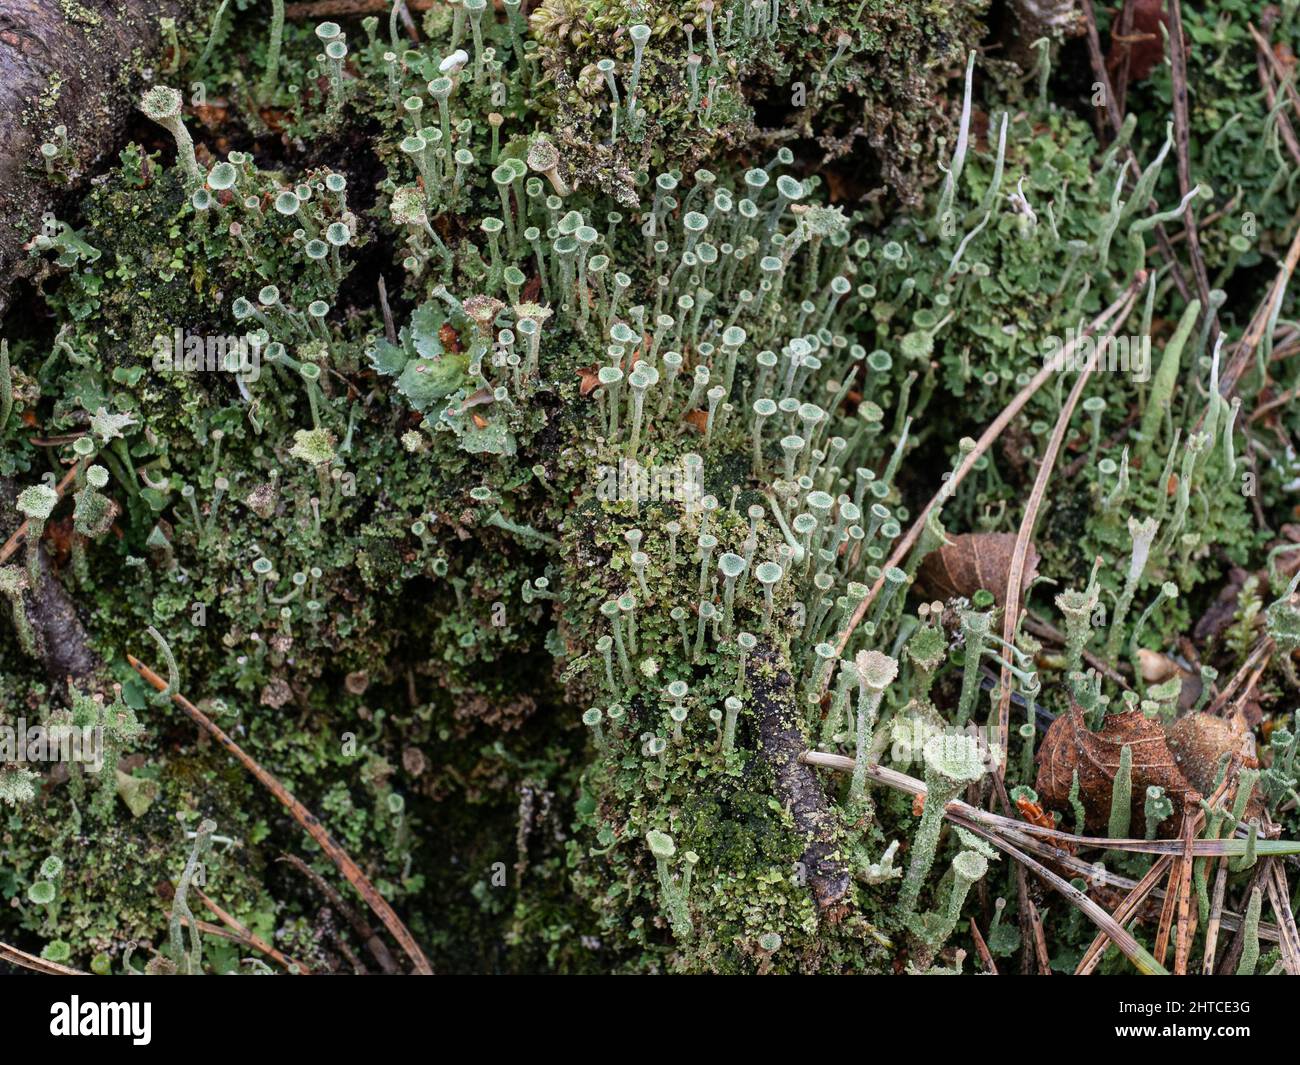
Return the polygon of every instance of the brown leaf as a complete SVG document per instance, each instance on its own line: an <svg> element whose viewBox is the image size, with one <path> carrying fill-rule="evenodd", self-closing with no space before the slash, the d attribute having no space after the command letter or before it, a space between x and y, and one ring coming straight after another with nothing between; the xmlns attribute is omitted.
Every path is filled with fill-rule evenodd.
<svg viewBox="0 0 1300 1065"><path fill-rule="evenodd" d="M1043 805L1062 813L1073 828L1073 815L1069 797L1075 769L1079 776L1079 798L1084 808L1086 832L1105 835L1109 820L1113 783L1124 745L1132 748L1132 815L1131 834L1142 835L1145 823L1143 808L1146 788L1153 785L1162 787L1177 809L1192 790L1168 746L1163 726L1135 709L1107 716L1100 732L1088 730L1081 707L1073 703L1069 712L1058 717L1048 730L1040 749L1036 790Z"/></svg>
<svg viewBox="0 0 1300 1065"><path fill-rule="evenodd" d="M599 368L596 364L578 368L576 372L580 379L580 396L587 396L599 386L598 372Z"/></svg>
<svg viewBox="0 0 1300 1065"><path fill-rule="evenodd" d="M689 412L683 416L683 421L689 424L702 433L706 431L708 420L707 412L697 409Z"/></svg>
<svg viewBox="0 0 1300 1065"><path fill-rule="evenodd" d="M1162 0L1136 0L1133 9L1132 31L1126 39L1115 39L1107 63L1113 80L1122 65L1125 44L1129 46L1131 56L1129 70L1130 84L1144 81L1164 59L1164 32L1167 32L1168 16L1164 11Z"/></svg>
<svg viewBox="0 0 1300 1065"><path fill-rule="evenodd" d="M439 338L445 350L453 353L457 353L461 352L462 348L459 336L454 326L449 323L443 323L439 328Z"/></svg>
<svg viewBox="0 0 1300 1065"><path fill-rule="evenodd" d="M1257 768L1253 737L1237 723L1213 714L1201 712L1178 718L1167 730L1169 748L1187 781L1204 795L1213 791L1219 763L1225 754L1230 755L1229 773L1234 776L1241 767ZM1255 796L1247 808L1247 818L1260 815L1262 809Z"/></svg>
<svg viewBox="0 0 1300 1065"><path fill-rule="evenodd" d="M491 404L495 401L494 394L491 390L484 388L479 388L474 392L463 400L460 406L459 413L465 413L472 408Z"/></svg>
<svg viewBox="0 0 1300 1065"><path fill-rule="evenodd" d="M958 596L969 598L978 590L984 589L992 593L999 606L1004 606L1009 572L1017 536L1010 533L970 533L959 535L926 557L920 569L919 578L929 594L943 598ZM1027 550L1022 588L1031 584L1036 573L1039 554L1031 542Z"/></svg>
<svg viewBox="0 0 1300 1065"><path fill-rule="evenodd" d="M1142 679L1146 684L1151 685L1165 682L1180 672L1179 666L1174 660L1163 654L1142 647L1137 652Z"/></svg>

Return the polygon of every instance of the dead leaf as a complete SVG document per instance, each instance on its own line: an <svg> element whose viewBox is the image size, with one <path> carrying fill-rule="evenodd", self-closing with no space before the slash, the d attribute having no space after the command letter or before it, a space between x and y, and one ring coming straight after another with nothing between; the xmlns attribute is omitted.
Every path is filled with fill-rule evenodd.
<svg viewBox="0 0 1300 1065"><path fill-rule="evenodd" d="M578 368L576 372L580 379L580 396L587 396L599 386L598 372L599 368L596 364Z"/></svg>
<svg viewBox="0 0 1300 1065"><path fill-rule="evenodd" d="M1027 822L1037 826L1049 829L1055 829L1056 827L1054 815L1045 811L1040 803L1031 801L1023 796L1015 800L1018 811Z"/></svg>
<svg viewBox="0 0 1300 1065"><path fill-rule="evenodd" d="M689 424L702 433L706 431L708 420L707 412L697 409L689 412L683 417L683 421Z"/></svg>
<svg viewBox="0 0 1300 1065"><path fill-rule="evenodd" d="M491 404L495 401L494 393L490 390L485 388L480 388L465 398L460 405L460 413L464 413L470 409L479 406Z"/></svg>
<svg viewBox="0 0 1300 1065"><path fill-rule="evenodd" d="M1113 783L1124 745L1132 750L1132 814L1131 833L1142 836L1145 825L1143 805L1146 788L1153 785L1163 788L1177 810L1192 789L1168 746L1163 726L1135 709L1107 716L1100 732L1088 730L1081 707L1072 703L1070 711L1055 719L1044 738L1038 755L1039 769L1035 786L1043 806L1065 814L1068 823L1074 825L1069 795L1075 770L1079 777L1079 798L1084 808L1086 832L1105 835L1109 820Z"/></svg>
<svg viewBox="0 0 1300 1065"><path fill-rule="evenodd" d="M1130 55L1129 68L1129 80L1132 85L1145 80L1165 58L1164 35L1167 31L1168 15L1164 12L1162 0L1136 0L1133 6L1132 30L1127 37L1121 38L1115 34L1107 63L1113 81L1122 66L1126 44Z"/></svg>
<svg viewBox="0 0 1300 1065"><path fill-rule="evenodd" d="M1004 606L1009 571L1017 537L1011 533L968 533L955 536L952 541L926 556L919 573L920 581L931 595L943 598L957 596L969 598L978 590L984 589L992 593L998 606ZM1036 548L1030 543L1027 550L1022 588L1028 587L1034 579L1039 558Z"/></svg>
<svg viewBox="0 0 1300 1065"><path fill-rule="evenodd" d="M1142 680L1149 685L1160 684L1180 673L1179 665L1166 655L1141 647L1137 652Z"/></svg>
<svg viewBox="0 0 1300 1065"><path fill-rule="evenodd" d="M1234 775L1242 767L1258 768L1253 737L1241 727L1226 719L1213 714L1201 712L1178 718L1168 729L1168 745L1183 775L1191 785L1204 794L1210 794L1213 790L1219 763L1225 754L1232 757L1229 772Z"/></svg>

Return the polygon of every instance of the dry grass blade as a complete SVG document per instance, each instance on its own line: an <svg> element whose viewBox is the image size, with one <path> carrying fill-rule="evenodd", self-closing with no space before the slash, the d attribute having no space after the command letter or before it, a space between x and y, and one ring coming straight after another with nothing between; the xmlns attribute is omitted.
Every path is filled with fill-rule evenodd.
<svg viewBox="0 0 1300 1065"><path fill-rule="evenodd" d="M4 943L0 941L0 960L6 961L22 968L47 975L90 975L84 971L61 964L49 961L33 955Z"/></svg>
<svg viewBox="0 0 1300 1065"><path fill-rule="evenodd" d="M1078 849L1098 849L1162 855L1180 855L1187 847L1181 839L1154 840L1080 836L1018 820L974 807L955 799L949 806L958 808L967 816L998 831L1011 831L1057 842ZM868 764L866 776L873 782L914 795L923 795L926 787L921 780L877 764ZM1245 838L1195 839L1190 847L1193 857L1236 857L1245 854L1249 845ZM806 764L850 772L855 760L848 756L808 750L799 757ZM1274 857L1300 854L1300 841L1259 839L1255 845L1255 854Z"/></svg>
<svg viewBox="0 0 1300 1065"><path fill-rule="evenodd" d="M238 940L273 959L291 974L311 974L311 970L302 963L290 958L263 940L226 911L196 886L191 885L191 889L195 892L206 908L234 933Z"/></svg>
<svg viewBox="0 0 1300 1065"><path fill-rule="evenodd" d="M1104 909L1073 885L1010 843L989 819L994 818L1020 828L1020 824L975 808L959 800L953 800L944 807L945 816L1007 853L1072 903L1114 942L1142 973L1150 975L1167 975L1163 967L1121 926ZM916 795L925 796L927 788L923 782L899 772L875 765L868 765L866 774L870 780ZM855 761L848 757L809 751L799 757L805 763L851 772Z"/></svg>
<svg viewBox="0 0 1300 1065"><path fill-rule="evenodd" d="M1181 858L1181 870L1182 878L1179 889L1179 900L1176 930L1175 975L1186 975L1195 927L1195 917L1191 908L1192 880L1194 865L1191 849L1198 830L1198 822L1194 816L1184 813L1183 834L1184 852Z"/></svg>
<svg viewBox="0 0 1300 1065"><path fill-rule="evenodd" d="M269 790L318 844L340 872L355 888L410 958L417 972L423 975L432 975L432 967L407 928L351 857L336 843L317 818L274 777L239 746L201 711L179 692L171 698L194 722L207 732ZM165 691L167 682L133 656L127 655L130 665L157 691Z"/></svg>
<svg viewBox="0 0 1300 1065"><path fill-rule="evenodd" d="M976 443L975 447L918 514L907 532L897 544L881 571L900 565L915 544L931 511L949 497L974 467L976 463L1033 396L1056 372L1050 364L1041 369L1021 390L985 430ZM1062 349L1061 360L1068 360L1078 343L1110 325L1117 312L1133 299L1140 286L1146 282L1146 272L1140 272L1121 295ZM854 632L884 585L883 572L858 606L837 647L837 653L842 656Z"/></svg>
<svg viewBox="0 0 1300 1065"><path fill-rule="evenodd" d="M1288 975L1300 975L1300 939L1291 907L1285 874L1279 861L1269 860L1271 868L1265 878L1265 883L1280 935L1279 941L1283 963Z"/></svg>
<svg viewBox="0 0 1300 1065"><path fill-rule="evenodd" d="M1100 929L1137 968L1143 975L1168 975L1162 965L1124 928L1120 925L1098 904L1072 884L1009 843L996 832L971 822L964 827L1014 858L1069 901Z"/></svg>
<svg viewBox="0 0 1300 1065"><path fill-rule="evenodd" d="M1210 916L1206 932L1206 939L1201 970L1202 975L1212 975L1213 971L1219 931L1221 926L1227 879L1228 867L1226 860L1219 860L1211 903Z"/></svg>
<svg viewBox="0 0 1300 1065"><path fill-rule="evenodd" d="M1115 910L1112 915L1117 922L1124 924L1137 915L1141 907L1154 890L1172 862L1172 857L1161 856ZM1110 941L1109 936L1102 932L1094 939L1076 967L1075 975L1087 975L1093 972L1101 960Z"/></svg>
<svg viewBox="0 0 1300 1065"><path fill-rule="evenodd" d="M1094 370L1100 347L1095 345L1063 405L1041 461L1018 531L1007 578L1004 606L1002 640L1007 646L1013 643L1020 615L1022 586L1036 522L1056 460L1064 441L1072 415ZM1001 753L997 773L1000 779L1004 776L1009 742L1009 720L1011 696L1011 675L1009 665L1004 663L1001 670L998 701L998 740ZM1123 323L1137 299L1134 293L1116 316L1115 323Z"/></svg>

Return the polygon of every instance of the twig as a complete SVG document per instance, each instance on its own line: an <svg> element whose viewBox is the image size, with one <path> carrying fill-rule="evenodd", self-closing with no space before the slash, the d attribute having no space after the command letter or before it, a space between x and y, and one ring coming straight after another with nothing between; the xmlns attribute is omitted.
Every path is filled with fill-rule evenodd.
<svg viewBox="0 0 1300 1065"><path fill-rule="evenodd" d="M2 565L15 553L25 537L28 526L28 520L24 520L0 549L0 565ZM69 470L56 486L56 493L61 498L67 488L72 482L76 475L77 465L74 464L73 468Z"/></svg>
<svg viewBox="0 0 1300 1065"><path fill-rule="evenodd" d="M1269 51L1268 47L1260 44L1261 39L1256 32L1256 42L1260 52L1257 56L1257 72L1268 109L1271 113L1276 105L1276 94L1266 57ZM1294 162L1300 164L1300 142L1297 142L1296 135L1288 116L1279 112L1276 117L1279 131Z"/></svg>
<svg viewBox="0 0 1300 1065"><path fill-rule="evenodd" d="M1031 934L1030 939L1034 949L1034 956L1040 975L1050 975L1051 967L1042 917L1037 906L1025 890L1020 894L1026 909ZM1023 864L1016 866L1021 877L1025 876Z"/></svg>
<svg viewBox="0 0 1300 1065"><path fill-rule="evenodd" d="M1112 27L1112 43L1119 43L1123 50L1123 57L1119 69L1115 87L1116 107L1122 121L1126 107L1126 101L1131 60L1131 50L1135 0L1125 0L1117 25Z"/></svg>
<svg viewBox="0 0 1300 1065"><path fill-rule="evenodd" d="M1094 76L1103 88L1104 106L1113 132L1118 135L1122 129L1123 121L1102 55L1092 0L1082 0L1082 10L1085 21L1088 50ZM1161 223L1154 228L1161 256L1170 264L1170 272L1183 301L1190 300L1190 292L1164 227ZM1125 149L1125 159L1136 180L1141 174L1141 167L1132 148L1129 144ZM1158 210L1158 206L1152 198L1147 206Z"/></svg>
<svg viewBox="0 0 1300 1065"><path fill-rule="evenodd" d="M989 974L994 975L999 975L996 963L974 919L970 919L969 924L970 932L980 958Z"/></svg>
<svg viewBox="0 0 1300 1065"><path fill-rule="evenodd" d="M338 17L346 17L388 12L392 8L391 0L308 0L304 2L287 4L285 8L285 18L291 21ZM437 0L404 0L405 7L412 11L424 11L434 7Z"/></svg>
<svg viewBox="0 0 1300 1065"><path fill-rule="evenodd" d="M1255 408L1247 418L1247 423L1253 423L1271 411L1279 407L1288 406L1300 395L1300 388L1293 388L1285 391Z"/></svg>
<svg viewBox="0 0 1300 1065"><path fill-rule="evenodd" d="M1070 848L1112 850L1160 855L1178 855L1185 851L1183 840L1157 840L1079 836L1001 815L972 806L960 800L953 800L948 807L994 830L1007 831L1053 841ZM866 777L875 783L922 797L927 790L921 780L878 764L868 763ZM1194 839L1190 852L1195 857L1236 857L1247 853L1249 841L1241 837L1220 839ZM807 750L798 757L804 764L851 772L854 766L854 759L843 755ZM1300 841L1257 839L1254 852L1261 856L1276 857L1300 854Z"/></svg>
<svg viewBox="0 0 1300 1065"><path fill-rule="evenodd" d="M278 860L290 864L307 878L325 897L328 903L343 916L366 946L372 956L386 974L393 974L400 971L383 939L374 932L359 911L342 898L338 891L297 855L283 854Z"/></svg>
<svg viewBox="0 0 1300 1065"><path fill-rule="evenodd" d="M1260 671L1266 667L1274 649L1274 644L1271 638L1265 638L1255 645L1248 657L1207 709L1207 713L1219 715L1234 696L1237 689L1248 675L1258 667Z"/></svg>
<svg viewBox="0 0 1300 1065"><path fill-rule="evenodd" d="M194 722L210 734L264 785L318 844L342 874L354 887L405 951L420 975L432 975L432 967L409 931L388 903L377 891L354 860L337 844L315 816L285 788L282 783L241 748L200 710L179 692L171 698ZM167 682L135 657L128 654L128 662L144 680L160 692L167 688Z"/></svg>
<svg viewBox="0 0 1300 1065"><path fill-rule="evenodd" d="M1184 826L1183 840L1185 848L1181 861L1182 878L1179 890L1179 903L1176 938L1174 975L1186 975L1196 920L1191 911L1192 881L1194 862L1190 853L1192 844L1197 834L1197 821L1185 807L1183 816Z"/></svg>
<svg viewBox="0 0 1300 1065"><path fill-rule="evenodd" d="M1285 87L1293 111L1300 116L1300 96L1287 72L1277 57L1270 42L1260 33L1254 25L1248 22L1247 27L1256 43L1260 57L1266 61L1274 76L1278 77L1279 85ZM1291 132L1291 139L1294 140L1294 132L1285 116L1279 116L1283 121L1283 130ZM1268 105L1271 111L1274 103L1274 97L1269 93Z"/></svg>
<svg viewBox="0 0 1300 1065"><path fill-rule="evenodd" d="M1055 360L1039 370L985 430L972 450L919 513L905 535L897 544L883 570L898 566L905 558L919 537L929 513L948 498L1012 420L1055 372ZM1110 324L1116 313L1137 291L1146 278L1145 272L1141 270L1117 300L1100 313L1084 331L1072 339L1061 352L1061 360L1067 360L1079 342ZM842 656L855 630L883 586L885 578L882 572L858 606L837 647L837 654Z"/></svg>
<svg viewBox="0 0 1300 1065"><path fill-rule="evenodd" d="M1055 426L1044 453L1031 491L1026 503L1011 558L1005 594L1002 639L1005 646L1013 645L1021 608L1020 601L1028 550L1031 544L1038 514L1058 455L1068 429L1070 420L1095 367L1099 349L1094 347L1061 409ZM1011 675L1009 662L1004 661L1000 670L998 705L998 740L1001 752L997 772L999 778L1004 777L1009 743L1009 723L1011 692ZM1118 323L1125 320L1137 299L1135 291L1115 318Z"/></svg>
<svg viewBox="0 0 1300 1065"><path fill-rule="evenodd" d="M1300 975L1300 938L1291 909L1288 885L1280 862L1269 859L1271 875L1266 875L1265 880L1270 902L1273 909L1280 935L1279 941L1283 963L1288 975Z"/></svg>
<svg viewBox="0 0 1300 1065"><path fill-rule="evenodd" d="M1201 970L1202 975L1213 975L1215 957L1225 898L1228 869L1227 859L1221 859L1218 864L1211 906L1209 921L1206 932L1206 939Z"/></svg>
<svg viewBox="0 0 1300 1065"><path fill-rule="evenodd" d="M40 958L0 941L0 959L30 970L47 975L90 975L84 971Z"/></svg>
<svg viewBox="0 0 1300 1065"><path fill-rule="evenodd" d="M988 820L1007 821L1019 828L1028 827L968 805L960 800L952 800L944 807L944 815L1013 857L1078 908L1099 928L1103 930L1123 953L1143 972L1150 974L1164 974L1164 970L1127 930L1116 923L1106 911L1083 892L1011 844ZM867 777L879 783L920 796L926 795L926 785L920 780L877 765L868 765ZM855 761L845 756L808 751L799 757L805 763L851 772Z"/></svg>
<svg viewBox="0 0 1300 1065"><path fill-rule="evenodd" d="M1185 39L1181 19L1181 0L1167 0L1166 7L1169 18L1169 39L1175 136L1180 194L1185 200L1192 189L1190 165L1190 129ZM1209 298L1209 279L1200 245L1193 203L1188 199L1184 212L1184 222L1193 275L1201 303L1202 315L1208 315L1210 329L1208 341L1212 350L1217 341L1219 330L1217 314Z"/></svg>
<svg viewBox="0 0 1300 1065"><path fill-rule="evenodd" d="M195 892L207 909L249 946L270 957L292 974L311 974L311 969L302 963L288 957L249 930L196 886L191 885L190 889Z"/></svg>
<svg viewBox="0 0 1300 1065"><path fill-rule="evenodd" d="M1217 975L1225 975L1234 973L1239 961L1245 942L1245 931L1243 921L1229 946L1228 950L1217 962ZM1256 864L1249 882L1245 888L1244 894L1247 899L1256 886L1266 891L1266 879L1268 875L1269 866L1267 862L1261 861Z"/></svg>
<svg viewBox="0 0 1300 1065"><path fill-rule="evenodd" d="M392 313L388 300L385 280L381 274L377 282L378 294L385 327L385 335L390 344L397 345L398 337Z"/></svg>
<svg viewBox="0 0 1300 1065"><path fill-rule="evenodd" d="M1300 215L1300 211L1291 221L1295 231L1287 253L1267 296L1256 309L1247 329L1235 347L1233 355L1220 377L1220 392L1225 397L1231 394L1273 317L1274 308L1280 304L1290 280L1300 261ZM1197 423L1198 429L1204 418L1203 412Z"/></svg>

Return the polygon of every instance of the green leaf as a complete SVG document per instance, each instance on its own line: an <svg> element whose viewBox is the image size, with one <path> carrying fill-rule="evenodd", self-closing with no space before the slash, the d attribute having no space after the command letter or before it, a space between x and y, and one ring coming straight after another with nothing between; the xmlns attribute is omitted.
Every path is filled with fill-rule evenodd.
<svg viewBox="0 0 1300 1065"><path fill-rule="evenodd" d="M389 342L386 338L380 338L367 352L372 368L382 375L386 376L395 377L401 374L410 358L403 348Z"/></svg>
<svg viewBox="0 0 1300 1065"><path fill-rule="evenodd" d="M427 359L436 358L444 353L440 334L440 330L445 321L445 317L440 306L432 301L423 304L413 312L411 320L411 341L418 356Z"/></svg>
<svg viewBox="0 0 1300 1065"><path fill-rule="evenodd" d="M427 410L432 404L446 397L462 385L467 367L467 358L463 355L447 354L437 358L420 358L409 360L398 379L398 388L416 410L421 411Z"/></svg>

